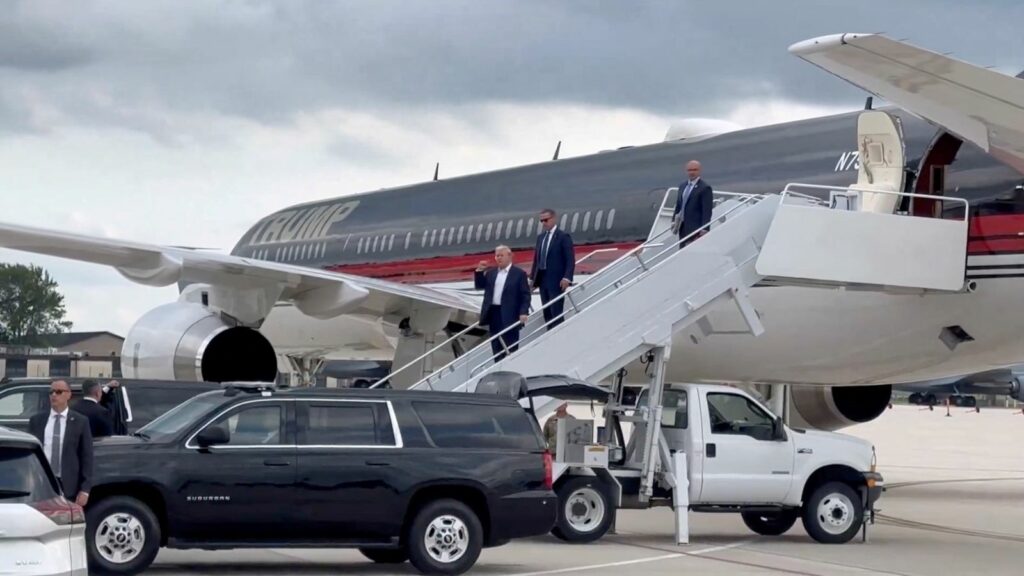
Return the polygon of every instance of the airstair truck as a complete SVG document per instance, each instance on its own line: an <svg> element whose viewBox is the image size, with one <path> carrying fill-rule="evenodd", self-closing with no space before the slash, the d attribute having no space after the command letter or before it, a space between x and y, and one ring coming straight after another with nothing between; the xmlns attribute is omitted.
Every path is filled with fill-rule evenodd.
<svg viewBox="0 0 1024 576"><path fill-rule="evenodd" d="M595 442L594 420L559 419L553 469L554 487L559 496L558 520L552 534L569 542L590 542L600 538L612 528L617 508L642 509L663 506L675 508L677 543L688 543L688 512L739 513L750 530L763 535L782 535L800 519L809 535L820 543L846 543L873 520L873 508L883 489L883 477L875 471L875 453L871 443L842 434L790 428L759 401L741 389L722 385L688 384L658 385L657 376L633 406L622 403L623 385L604 387L562 376L538 376L527 378L513 372L495 372L481 379L475 392L508 395L531 403L535 397L604 402L604 426Z"/></svg>

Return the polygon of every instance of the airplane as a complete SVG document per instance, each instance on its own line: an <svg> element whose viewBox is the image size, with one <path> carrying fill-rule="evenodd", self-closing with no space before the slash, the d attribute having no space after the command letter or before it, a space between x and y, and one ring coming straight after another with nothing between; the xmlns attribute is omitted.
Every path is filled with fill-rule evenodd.
<svg viewBox="0 0 1024 576"><path fill-rule="evenodd" d="M985 372L958 377L952 377L940 380L920 383L895 384L893 390L910 393L907 399L910 404L934 406L945 403L947 399L952 406L973 408L977 406L977 399L974 395L987 395L1008 396L1015 399L1021 399L1021 387L1024 380L1024 366L1016 366L1006 369L990 370Z"/></svg>
<svg viewBox="0 0 1024 576"><path fill-rule="evenodd" d="M892 293L764 285L751 289L751 298L767 331L756 339L741 329L743 320L731 308L711 313L709 334L693 329L675 337L668 379L749 384L795 384L792 403L807 425L825 430L877 417L887 406L893 384L927 381L1011 366L1024 362L1024 319L1013 312L1024 309L1024 136L1024 81L874 34L843 34L794 43L790 52L897 106L742 130L688 136L674 132L668 141L290 206L257 221L226 254L114 240L11 224L0 224L0 246L111 266L131 281L152 286L180 285L180 298L144 314L127 334L122 357L126 377L190 380L273 380L283 357L306 379L331 358L390 361L395 368L424 353L450 334L474 325L480 294L470 289L471 270L499 244L510 245L520 266L531 261L541 208L555 209L576 243L579 275L584 279L645 240L670 188L682 181L685 161L698 159L715 190L739 193L775 193L792 181L841 188L855 183L969 200L969 216L943 202L921 199L879 209L926 217L969 218L966 290L955 293Z"/></svg>

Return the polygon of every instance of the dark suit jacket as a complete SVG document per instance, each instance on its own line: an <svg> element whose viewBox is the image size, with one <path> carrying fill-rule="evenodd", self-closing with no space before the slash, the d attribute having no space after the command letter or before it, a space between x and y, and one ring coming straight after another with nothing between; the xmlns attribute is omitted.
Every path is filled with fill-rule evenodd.
<svg viewBox="0 0 1024 576"><path fill-rule="evenodd" d="M528 314L531 302L531 297L527 274L515 265L511 265L508 274L501 297L501 327L489 326L492 333L496 333L518 321L520 315ZM474 281L476 289L484 289L484 296L480 312L481 324L487 324L489 311L492 303L498 268L489 268L482 272L475 272Z"/></svg>
<svg viewBox="0 0 1024 576"><path fill-rule="evenodd" d="M87 417L73 410L69 410L64 424L63 445L61 456L61 471L54 470L61 478L65 496L69 499L74 500L79 492L89 492L92 485L93 463L93 442ZM45 411L31 417L29 423L29 432L45 445L44 437L47 421L50 417L51 411L48 407Z"/></svg>
<svg viewBox="0 0 1024 576"><path fill-rule="evenodd" d="M555 291L559 290L559 283L563 278L572 281L573 277L575 262L574 248L571 236L559 228L556 228L548 247L546 267L543 283L549 290ZM543 242L547 232L545 231L538 235L531 272L531 285L537 287L541 286L537 281Z"/></svg>
<svg viewBox="0 0 1024 576"><path fill-rule="evenodd" d="M93 401L82 398L76 402L73 407L74 411L84 415L88 418L91 434L94 439L114 434L114 426L113 417L110 411L107 407Z"/></svg>
<svg viewBox="0 0 1024 576"><path fill-rule="evenodd" d="M713 208L713 189L703 179L699 179L696 186L688 198L685 206L681 206L683 193L689 181L684 181L680 184L674 214L675 218L682 212L682 224L679 231L679 237L687 236L706 225L710 222Z"/></svg>

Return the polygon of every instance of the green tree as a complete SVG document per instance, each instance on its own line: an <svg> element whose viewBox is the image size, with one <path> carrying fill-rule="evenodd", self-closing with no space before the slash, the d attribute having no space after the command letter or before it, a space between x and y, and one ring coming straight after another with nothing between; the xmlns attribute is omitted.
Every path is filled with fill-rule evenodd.
<svg viewBox="0 0 1024 576"><path fill-rule="evenodd" d="M33 346L46 345L40 337L41 334L66 332L73 324L65 318L66 314L63 295L58 291L58 285L45 270L38 266L0 263L0 341L12 344L20 344Z"/></svg>

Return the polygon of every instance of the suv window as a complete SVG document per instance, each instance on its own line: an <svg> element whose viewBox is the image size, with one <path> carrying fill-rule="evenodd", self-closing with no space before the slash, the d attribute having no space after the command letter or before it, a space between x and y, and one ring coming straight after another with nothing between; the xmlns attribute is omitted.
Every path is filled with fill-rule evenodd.
<svg viewBox="0 0 1024 576"><path fill-rule="evenodd" d="M535 425L531 423L530 416L522 409L516 406L467 405L424 401L411 403L428 437L435 446L442 448L512 449L533 451L543 448Z"/></svg>
<svg viewBox="0 0 1024 576"><path fill-rule="evenodd" d="M0 503L22 503L46 500L53 498L59 495L44 467L42 460L43 456L42 451L29 448L2 446L0 450Z"/></svg>
<svg viewBox="0 0 1024 576"><path fill-rule="evenodd" d="M300 445L345 446L395 446L396 442L389 412L385 403L379 402L326 402L322 403L310 402L307 409L307 423L300 438Z"/></svg>
<svg viewBox="0 0 1024 576"><path fill-rule="evenodd" d="M210 425L224 427L229 433L230 441L223 446L252 446L279 445L283 443L284 437L284 408L279 404L271 404L261 403L256 405L243 406L222 416Z"/></svg>
<svg viewBox="0 0 1024 576"><path fill-rule="evenodd" d="M138 433L153 438L173 436L180 432L195 422L195 420L227 401L223 392L209 392L192 398L168 411L139 430Z"/></svg>
<svg viewBox="0 0 1024 576"><path fill-rule="evenodd" d="M758 406L746 397L734 394L722 393L709 393L707 397L711 430L713 434L747 435L759 440L768 440L772 439L773 418Z"/></svg>
<svg viewBox="0 0 1024 576"><path fill-rule="evenodd" d="M46 390L42 389L20 389L0 398L0 418L11 419L27 419L41 410L44 405L43 401L46 396Z"/></svg>
<svg viewBox="0 0 1024 576"><path fill-rule="evenodd" d="M125 385L124 393L128 398L134 423L148 423L182 403L198 394L197 390L185 387L178 388L168 387L140 387Z"/></svg>

